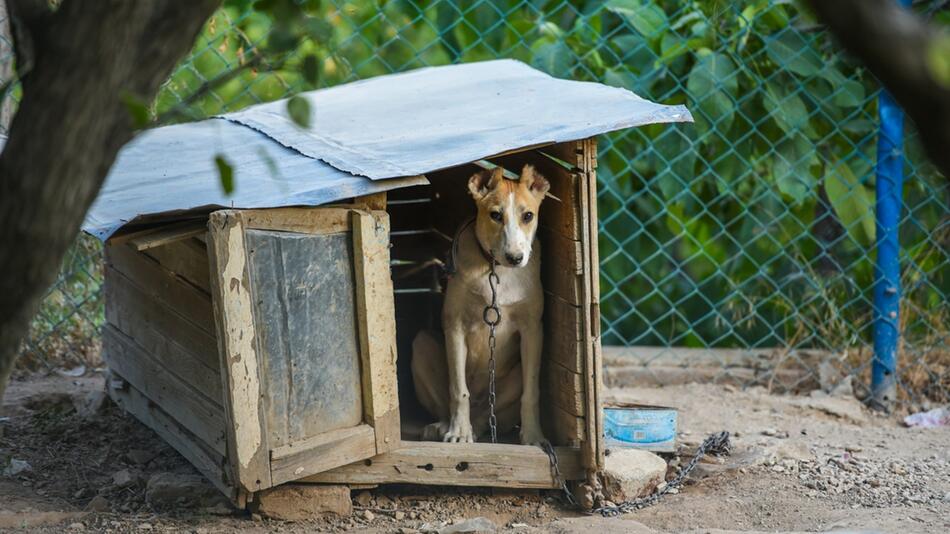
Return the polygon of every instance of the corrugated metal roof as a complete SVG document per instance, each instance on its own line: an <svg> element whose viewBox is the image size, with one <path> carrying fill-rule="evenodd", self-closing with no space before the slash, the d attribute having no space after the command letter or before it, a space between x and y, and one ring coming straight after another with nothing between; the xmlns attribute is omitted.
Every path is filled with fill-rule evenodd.
<svg viewBox="0 0 950 534"><path fill-rule="evenodd" d="M517 61L503 60L424 69L376 78L304 94L315 113L310 130L296 127L286 114L286 101L269 102L211 120L159 128L144 132L122 149L83 225L84 230L104 240L126 223L175 219L221 207L254 208L324 204L356 196L426 183L425 173L474 161L512 150L585 138L614 130L655 123L692 121L690 114L683 106L667 106L649 102L626 90L597 84L556 79ZM220 186L214 156L221 153L235 169L235 191L228 197Z"/></svg>
<svg viewBox="0 0 950 534"><path fill-rule="evenodd" d="M303 94L315 112L310 130L299 129L288 117L284 101L261 104L221 117L259 130L280 143L348 172L375 179L417 175L466 163L518 148L582 139L602 133L649 124L693 121L684 106L667 106L650 102L627 90L595 83L560 80L511 59L421 69L357 82Z"/></svg>

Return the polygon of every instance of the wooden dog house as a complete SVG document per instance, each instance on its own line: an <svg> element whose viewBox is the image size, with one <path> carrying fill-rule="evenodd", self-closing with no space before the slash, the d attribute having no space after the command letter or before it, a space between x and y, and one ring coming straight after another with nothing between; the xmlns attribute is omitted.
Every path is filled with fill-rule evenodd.
<svg viewBox="0 0 950 534"><path fill-rule="evenodd" d="M106 241L104 357L110 369L109 393L116 402L158 433L240 506L257 492L290 481L359 485L391 483L557 488L548 457L540 448L508 443L449 444L419 441L419 429L427 420L415 400L408 369L411 339L420 329L438 325L441 296L434 258L444 257L456 228L475 211L466 189L467 179L481 168L498 165L515 172L530 162L550 181L554 199L545 200L538 218L545 295L542 418L546 435L555 446L562 475L573 482L588 479L603 466L596 191L596 134L648 123L690 120L683 107L655 105L621 89L553 79L515 61L499 61L415 71L308 94L318 118L312 131L295 129L276 102L206 122L166 127L145 134L124 149L83 228ZM227 198L218 190L212 165L215 152L223 154L236 168L236 195Z"/></svg>

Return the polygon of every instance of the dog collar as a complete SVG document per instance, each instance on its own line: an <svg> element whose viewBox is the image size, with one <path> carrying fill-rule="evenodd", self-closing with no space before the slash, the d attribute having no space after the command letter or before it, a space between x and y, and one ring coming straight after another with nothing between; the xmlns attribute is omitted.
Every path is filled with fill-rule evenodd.
<svg viewBox="0 0 950 534"><path fill-rule="evenodd" d="M459 243L462 235L477 219L473 217L462 224L456 232L453 239L449 258L445 270L445 274L450 277L457 272L457 260ZM500 265L500 264L481 243L476 233L474 236L479 250L484 258L489 264Z"/></svg>

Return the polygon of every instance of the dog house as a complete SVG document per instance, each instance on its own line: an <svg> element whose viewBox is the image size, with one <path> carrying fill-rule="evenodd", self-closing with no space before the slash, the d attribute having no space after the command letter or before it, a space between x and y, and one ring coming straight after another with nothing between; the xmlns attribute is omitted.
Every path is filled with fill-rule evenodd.
<svg viewBox="0 0 950 534"><path fill-rule="evenodd" d="M597 134L652 123L691 120L684 107L652 104L623 89L554 79L518 62L506 60L418 70L309 93L314 126L306 131L292 124L280 101L202 122L171 126L144 133L123 150L83 228L105 242L105 323L102 354L110 369L109 394L115 401L166 440L240 507L256 492L291 481L356 485L395 483L538 488L558 488L548 456L539 448L508 442L459 444L420 441L420 430L430 420L415 399L409 365L411 339L420 329L438 327L442 300L437 259L445 257L456 229L475 212L465 183L477 170L498 166L516 172L529 162L551 183L551 197L543 202L539 215L545 309L541 386L542 425L556 450L561 474L569 481L591 480L603 465L596 195ZM222 155L235 169L235 191L229 196L220 191L214 159Z"/></svg>

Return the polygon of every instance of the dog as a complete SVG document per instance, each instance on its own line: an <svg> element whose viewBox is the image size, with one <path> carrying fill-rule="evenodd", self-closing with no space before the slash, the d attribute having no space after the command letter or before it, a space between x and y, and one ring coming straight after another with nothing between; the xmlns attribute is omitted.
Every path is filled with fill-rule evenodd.
<svg viewBox="0 0 950 534"><path fill-rule="evenodd" d="M542 317L544 298L540 276L540 245L535 241L539 207L551 185L531 165L525 165L517 181L505 179L501 167L479 172L470 178L467 187L477 206L477 217L458 233L453 244L454 271L447 283L442 316L442 334L422 330L414 339L411 367L417 398L425 409L439 420L423 428L422 439L458 443L474 442L489 430L489 330L482 313L492 300L489 282L490 262L494 260L497 277L497 303L502 318L496 328L496 396L495 408L498 435L510 432L520 423L520 442L527 445L540 445L545 441L540 422L539 383L542 349Z"/></svg>

